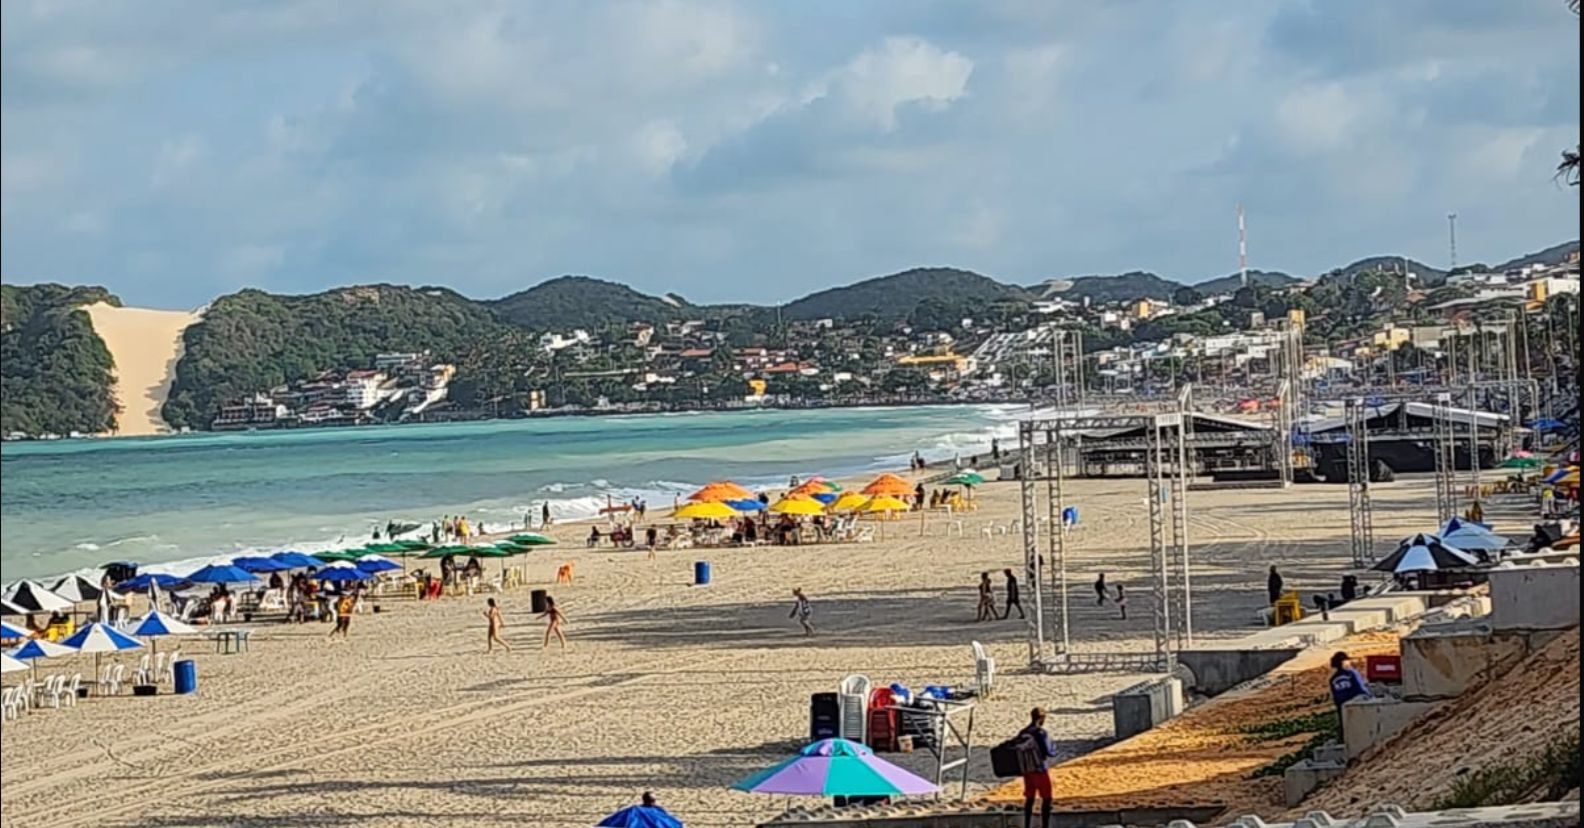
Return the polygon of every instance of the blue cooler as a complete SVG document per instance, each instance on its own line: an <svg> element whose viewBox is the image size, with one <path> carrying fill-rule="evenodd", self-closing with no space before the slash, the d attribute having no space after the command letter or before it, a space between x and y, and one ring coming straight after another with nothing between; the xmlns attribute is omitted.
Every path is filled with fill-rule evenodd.
<svg viewBox="0 0 1584 828"><path fill-rule="evenodd" d="M694 585L709 585L711 578L711 567L709 562L705 561L696 561L694 564Z"/></svg>
<svg viewBox="0 0 1584 828"><path fill-rule="evenodd" d="M188 658L174 663L173 667L174 675L174 690L176 694L191 694L196 692L197 684L196 663Z"/></svg>

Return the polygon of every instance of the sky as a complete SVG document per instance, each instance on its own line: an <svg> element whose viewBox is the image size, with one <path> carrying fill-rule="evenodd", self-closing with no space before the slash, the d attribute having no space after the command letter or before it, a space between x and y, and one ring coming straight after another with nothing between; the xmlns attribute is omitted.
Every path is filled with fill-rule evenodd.
<svg viewBox="0 0 1584 828"><path fill-rule="evenodd" d="M1140 269L1191 282L1237 270L1237 204L1247 213L1249 267L1312 275L1372 254L1408 255L1442 268L1449 262L1447 212L1457 211L1458 260L1495 262L1577 237L1579 193L1552 180L1559 151L1579 141L1579 23L1560 0L973 0L638 1L258 0L6 0L0 10L0 270L5 281L105 284L132 305L189 309L246 286L299 294L351 283L443 284L479 298L501 296L562 274L587 274L701 302L771 302L915 266L960 266L1012 283Z"/></svg>

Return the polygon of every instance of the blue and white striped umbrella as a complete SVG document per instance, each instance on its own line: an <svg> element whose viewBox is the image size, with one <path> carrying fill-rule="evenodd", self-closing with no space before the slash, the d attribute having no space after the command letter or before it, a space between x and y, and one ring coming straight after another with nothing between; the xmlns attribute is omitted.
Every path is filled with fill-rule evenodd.
<svg viewBox="0 0 1584 828"><path fill-rule="evenodd" d="M0 639L8 640L29 638L32 634L28 629L6 622L0 621Z"/></svg>
<svg viewBox="0 0 1584 828"><path fill-rule="evenodd" d="M78 631L61 643L84 653L93 653L116 652L142 648L142 644L133 638L104 623L96 622L79 629Z"/></svg>
<svg viewBox="0 0 1584 828"><path fill-rule="evenodd" d="M44 658L48 658L74 654L78 651L71 647L42 639L32 639L18 647L8 651L11 656L20 660L31 661Z"/></svg>
<svg viewBox="0 0 1584 828"><path fill-rule="evenodd" d="M1373 566L1372 570L1399 574L1411 572L1434 571L1477 566L1476 558L1461 550L1450 546L1434 535L1418 534L1402 541L1398 549Z"/></svg>
<svg viewBox="0 0 1584 828"><path fill-rule="evenodd" d="M0 673L6 673L29 670L28 665L4 653L0 653Z"/></svg>
<svg viewBox="0 0 1584 828"><path fill-rule="evenodd" d="M152 637L170 635L190 635L199 632L196 628L162 612L154 610L134 621L130 632L131 636Z"/></svg>

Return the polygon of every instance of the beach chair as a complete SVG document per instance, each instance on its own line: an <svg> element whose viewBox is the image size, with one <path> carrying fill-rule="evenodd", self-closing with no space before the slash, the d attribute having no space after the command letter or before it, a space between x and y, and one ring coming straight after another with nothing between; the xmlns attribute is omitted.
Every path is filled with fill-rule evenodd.
<svg viewBox="0 0 1584 828"><path fill-rule="evenodd" d="M873 527L864 527L859 530L853 540L858 543L866 543L873 542L874 538L875 532Z"/></svg>
<svg viewBox="0 0 1584 828"><path fill-rule="evenodd" d="M868 712L868 701L871 690L871 682L866 676L854 674L845 678L839 687L838 700L838 737L862 743L866 743Z"/></svg>
<svg viewBox="0 0 1584 828"><path fill-rule="evenodd" d="M23 685L11 688L6 688L0 695L0 717L10 720L15 720L19 719L22 706L22 698L26 689Z"/></svg>
<svg viewBox="0 0 1584 828"><path fill-rule="evenodd" d="M133 673L133 680L134 684L147 684L151 683L152 669L151 659L149 654L145 653L140 657L137 668Z"/></svg>
<svg viewBox="0 0 1584 828"><path fill-rule="evenodd" d="M67 706L75 707L79 691L82 686L82 673L75 673L68 684L63 679L59 686L59 697L57 701L57 707L62 701Z"/></svg>
<svg viewBox="0 0 1584 828"><path fill-rule="evenodd" d="M993 689L995 672L995 662L987 653L983 645L977 641L971 642L975 666L975 682L976 694L982 698L990 698Z"/></svg>

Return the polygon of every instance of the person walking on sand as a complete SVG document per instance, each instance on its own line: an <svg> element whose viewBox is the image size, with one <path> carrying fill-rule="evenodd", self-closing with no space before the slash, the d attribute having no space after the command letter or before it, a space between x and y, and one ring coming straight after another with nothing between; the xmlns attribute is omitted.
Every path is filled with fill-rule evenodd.
<svg viewBox="0 0 1584 828"><path fill-rule="evenodd" d="M1023 775L1024 803L1023 828L1032 828L1033 807L1036 796L1041 800L1041 828L1050 828L1051 824L1053 794L1048 764L1055 754L1054 745L1045 729L1046 713L1041 707L1034 707L1030 715L1030 723L1018 733L1019 738L1032 740L1039 756L1036 767Z"/></svg>
<svg viewBox="0 0 1584 828"><path fill-rule="evenodd" d="M501 611L494 598L487 598L487 609L484 614L487 621L488 636L487 641L487 652L493 652L494 646L498 643L506 652L511 652L511 647L504 641L502 634L504 623Z"/></svg>
<svg viewBox="0 0 1584 828"><path fill-rule="evenodd" d="M1267 592L1270 605L1274 605L1282 596L1284 589L1284 580L1275 565L1269 566L1269 572L1267 580Z"/></svg>
<svg viewBox="0 0 1584 828"><path fill-rule="evenodd" d="M566 646L566 640L564 633L565 617L551 596L545 595L545 609L536 617L543 617L548 619L542 648L548 648L552 636L558 639L563 650Z"/></svg>
<svg viewBox="0 0 1584 828"><path fill-rule="evenodd" d="M1100 572L1094 584L1094 590L1097 596L1097 606L1103 606L1108 599L1107 586L1105 572Z"/></svg>
<svg viewBox="0 0 1584 828"><path fill-rule="evenodd" d="M978 603L976 621L996 620L997 616L993 592L993 588L988 571L981 573L981 578L978 587Z"/></svg>
<svg viewBox="0 0 1584 828"><path fill-rule="evenodd" d="M794 588L792 592L794 599L794 606L788 618L796 618L802 627L806 636L811 636L815 633L812 621L812 607L808 599L800 588Z"/></svg>
<svg viewBox="0 0 1584 828"><path fill-rule="evenodd" d="M552 521L549 503L550 502L546 501L542 504L541 523L541 527L548 527L551 525Z"/></svg>
<svg viewBox="0 0 1584 828"><path fill-rule="evenodd" d="M1005 609L1001 616L1002 620L1009 618L1011 612L1015 607L1021 619L1027 618L1020 603L1019 583L1012 569L1008 568L1004 570L1006 582L1006 602Z"/></svg>
<svg viewBox="0 0 1584 828"><path fill-rule="evenodd" d="M1114 602L1119 610L1121 620L1127 620L1127 599L1122 584L1117 584L1115 588L1115 595Z"/></svg>
<svg viewBox="0 0 1584 828"><path fill-rule="evenodd" d="M351 591L346 591L341 594L336 603L336 623L328 637L333 638L338 634L344 639L349 636L349 629L355 607L356 600Z"/></svg>

